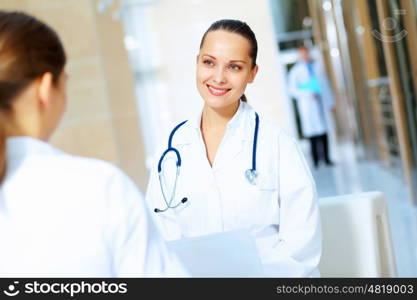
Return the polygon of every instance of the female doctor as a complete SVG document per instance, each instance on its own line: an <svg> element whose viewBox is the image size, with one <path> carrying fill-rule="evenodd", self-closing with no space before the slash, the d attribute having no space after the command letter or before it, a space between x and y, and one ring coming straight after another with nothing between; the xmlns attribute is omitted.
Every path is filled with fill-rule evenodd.
<svg viewBox="0 0 417 300"><path fill-rule="evenodd" d="M55 32L41 21L22 13L0 11L0 239L2 243L0 249L0 277L102 277L181 276L185 274L179 264L166 249L165 245L150 217L141 195L130 179L114 166L98 160L71 156L56 149L46 142L61 119L66 101L65 87L67 78L64 70L66 58L61 42Z"/></svg>
<svg viewBox="0 0 417 300"><path fill-rule="evenodd" d="M167 241L244 228L249 229L256 241L266 276L285 277L303 277L320 275L317 268L321 253L321 232L315 185L303 156L295 141L282 130L258 115L246 101L244 93L246 86L254 80L258 70L256 62L257 52L257 42L254 34L246 23L235 20L221 20L212 24L203 36L197 60L196 82L198 90L204 101L202 112L186 121L178 124L172 131L153 168L146 197L158 225Z"/></svg>

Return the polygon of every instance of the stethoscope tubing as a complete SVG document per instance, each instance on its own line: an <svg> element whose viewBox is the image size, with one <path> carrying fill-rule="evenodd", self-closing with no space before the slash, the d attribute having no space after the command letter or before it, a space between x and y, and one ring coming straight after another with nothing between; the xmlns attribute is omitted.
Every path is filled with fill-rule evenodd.
<svg viewBox="0 0 417 300"><path fill-rule="evenodd" d="M168 147L161 156L158 165L158 176L160 187L166 206L165 209L154 208L154 213L163 213L169 209L173 209L184 203L189 200L185 197L180 202L175 205L171 205L175 197L177 182L182 164L180 152L176 148L172 147L172 140L177 130L189 120L185 120L177 125L171 132L169 138L168 143ZM161 173L162 169L162 163L166 155L171 152L174 152L177 158L176 165L176 173L175 180L173 188L173 192L168 202L166 195L162 186L162 177ZM255 124L253 145L252 152L252 168L247 170L245 174L250 184L256 185L257 172L256 167L257 145L259 126L259 116L255 111Z"/></svg>

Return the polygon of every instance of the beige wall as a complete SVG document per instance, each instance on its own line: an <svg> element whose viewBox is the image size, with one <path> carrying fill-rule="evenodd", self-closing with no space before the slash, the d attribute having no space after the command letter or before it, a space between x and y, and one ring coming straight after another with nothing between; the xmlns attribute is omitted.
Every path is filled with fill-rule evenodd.
<svg viewBox="0 0 417 300"><path fill-rule="evenodd" d="M62 38L68 57L67 72L69 76L68 87L68 102L66 114L63 120L50 142L63 150L73 154L99 158L119 165L144 191L147 181L147 176L144 164L143 142L138 128L139 124L133 87L132 76L123 42L123 30L121 22L111 19L111 10L103 15L98 15L96 7L97 0L0 0L0 8L22 10L38 17L53 27Z"/></svg>
<svg viewBox="0 0 417 300"><path fill-rule="evenodd" d="M231 18L244 20L249 24L257 36L259 49L258 56L259 71L255 82L248 86L246 93L250 104L254 106L257 111L278 124L291 130L288 123L285 101L289 101L285 84L283 67L279 64L279 55L275 42L271 12L268 0L209 0L177 0L173 1L159 1L154 5L144 8L154 33L155 53L159 59L156 68L165 92L159 99L161 112L161 124L163 132L167 133L175 124L184 119L192 112L196 111L202 106L202 101L197 91L195 83L195 63L199 45L202 35L212 22L224 18Z"/></svg>

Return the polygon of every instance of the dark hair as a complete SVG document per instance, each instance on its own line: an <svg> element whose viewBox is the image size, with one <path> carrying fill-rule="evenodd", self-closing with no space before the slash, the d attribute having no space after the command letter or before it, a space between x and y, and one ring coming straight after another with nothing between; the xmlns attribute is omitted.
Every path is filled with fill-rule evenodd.
<svg viewBox="0 0 417 300"><path fill-rule="evenodd" d="M39 20L22 12L9 12L0 10L0 121L0 182L5 169L5 144L6 140L5 117L12 109L12 103L23 90L34 80L45 73L50 72L53 77L53 83L57 85L66 62L66 55L62 44L58 36L54 30Z"/></svg>
<svg viewBox="0 0 417 300"><path fill-rule="evenodd" d="M249 55L252 60L252 68L256 66L256 63L258 47L256 37L254 33L247 23L239 20L227 19L223 19L215 22L210 26L204 34L201 41L200 46L200 50L204 43L206 35L210 32L219 30L223 30L229 32L238 34L245 38L249 41L250 45L250 51ZM243 94L241 97L241 101L247 102L247 97Z"/></svg>

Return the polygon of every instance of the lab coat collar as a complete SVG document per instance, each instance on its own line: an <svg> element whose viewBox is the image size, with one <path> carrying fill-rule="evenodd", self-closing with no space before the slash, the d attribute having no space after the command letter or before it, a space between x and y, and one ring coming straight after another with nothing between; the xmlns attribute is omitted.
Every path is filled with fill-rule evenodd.
<svg viewBox="0 0 417 300"><path fill-rule="evenodd" d="M26 156L30 154L48 154L56 151L52 146L47 143L37 139L30 137L11 137L7 138L6 143L6 149L7 153L6 156L8 161L17 159Z"/></svg>
<svg viewBox="0 0 417 300"><path fill-rule="evenodd" d="M232 119L228 122L227 127L226 133L234 135L237 139L244 141L249 140L252 138L248 133L249 130L248 125L248 118L253 119L249 116L254 114L253 110L246 102L240 101L238 109ZM200 131L200 127L202 114L202 110L189 120L189 125L199 133Z"/></svg>
<svg viewBox="0 0 417 300"><path fill-rule="evenodd" d="M230 159L238 156L243 150L245 146L253 142L253 133L255 126L255 114L251 106L244 102L240 102L239 107L232 119L228 122L225 134L222 144L226 143L228 145L222 148L222 150L216 154L216 158L213 167L214 170L218 170L230 164ZM179 135L175 141L175 145L189 145L197 143L201 143L204 148L200 129L200 125L202 112L201 112L189 120L188 124L184 130L189 130L187 134Z"/></svg>

